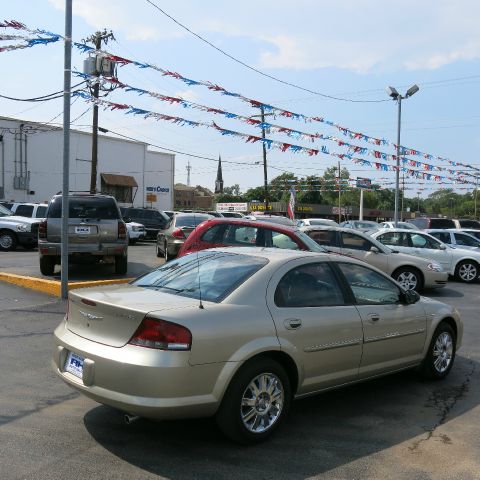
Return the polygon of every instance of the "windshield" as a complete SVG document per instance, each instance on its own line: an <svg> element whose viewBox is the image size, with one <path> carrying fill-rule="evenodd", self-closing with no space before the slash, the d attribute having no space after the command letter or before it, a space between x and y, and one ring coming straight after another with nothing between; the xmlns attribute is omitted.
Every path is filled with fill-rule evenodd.
<svg viewBox="0 0 480 480"><path fill-rule="evenodd" d="M187 255L176 260L165 264L159 268L135 280L132 284L140 287L149 288L176 295L197 299L201 299L218 303L234 290L248 278L268 263L266 259L253 256L223 252L212 252L207 250L193 254Z"/></svg>
<svg viewBox="0 0 480 480"><path fill-rule="evenodd" d="M11 216L12 214L12 212L4 206L0 205L0 217Z"/></svg>
<svg viewBox="0 0 480 480"><path fill-rule="evenodd" d="M309 251L316 252L326 253L328 250L318 244L318 243L305 233L299 230L295 230L296 235L297 235L309 249Z"/></svg>
<svg viewBox="0 0 480 480"><path fill-rule="evenodd" d="M358 228L376 229L380 229L381 228L379 224L375 222L371 221L356 221L354 223L357 229Z"/></svg>
<svg viewBox="0 0 480 480"><path fill-rule="evenodd" d="M211 215L200 214L190 215L177 215L175 219L175 227L186 227L199 225L199 224L208 219L213 218Z"/></svg>

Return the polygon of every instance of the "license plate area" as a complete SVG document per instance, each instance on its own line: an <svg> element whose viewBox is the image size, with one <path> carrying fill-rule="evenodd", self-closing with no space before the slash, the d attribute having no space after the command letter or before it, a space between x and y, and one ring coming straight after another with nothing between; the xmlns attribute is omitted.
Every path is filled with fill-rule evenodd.
<svg viewBox="0 0 480 480"><path fill-rule="evenodd" d="M89 235L91 232L91 227L89 226L75 226L75 234L80 234Z"/></svg>
<svg viewBox="0 0 480 480"><path fill-rule="evenodd" d="M84 358L72 352L69 352L66 360L65 367L65 371L70 373L78 378L82 379L83 375Z"/></svg>

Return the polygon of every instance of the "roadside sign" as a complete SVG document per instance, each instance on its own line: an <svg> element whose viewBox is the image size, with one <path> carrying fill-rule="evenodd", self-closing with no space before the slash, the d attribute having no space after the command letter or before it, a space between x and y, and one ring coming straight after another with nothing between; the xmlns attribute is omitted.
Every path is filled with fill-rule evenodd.
<svg viewBox="0 0 480 480"><path fill-rule="evenodd" d="M216 206L216 211L219 212L244 212L248 211L248 205L249 204L245 203L231 202L233 203L217 203Z"/></svg>
<svg viewBox="0 0 480 480"><path fill-rule="evenodd" d="M155 194L147 193L146 196L146 201L149 202L154 203L152 202L157 202L157 195Z"/></svg>
<svg viewBox="0 0 480 480"><path fill-rule="evenodd" d="M365 178L357 177L356 182L356 188L365 189L371 189L372 185L372 183L371 179Z"/></svg>

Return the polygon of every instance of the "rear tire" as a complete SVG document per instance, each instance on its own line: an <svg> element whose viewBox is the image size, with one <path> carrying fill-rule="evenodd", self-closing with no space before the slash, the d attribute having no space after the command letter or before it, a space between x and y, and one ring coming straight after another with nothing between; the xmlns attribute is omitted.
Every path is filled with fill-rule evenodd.
<svg viewBox="0 0 480 480"><path fill-rule="evenodd" d="M455 270L455 278L465 283L472 283L476 281L479 275L479 265L475 261L469 260L465 260L458 263Z"/></svg>
<svg viewBox="0 0 480 480"><path fill-rule="evenodd" d="M176 256L168 252L168 246L167 242L165 242L164 247L164 253L165 263L172 260L176 258Z"/></svg>
<svg viewBox="0 0 480 480"><path fill-rule="evenodd" d="M287 416L291 401L291 390L289 378L282 366L274 360L267 358L256 358L242 367L236 374L228 387L216 416L216 420L219 427L226 436L238 443L248 444L261 442L271 435L281 424Z"/></svg>
<svg viewBox="0 0 480 480"><path fill-rule="evenodd" d="M424 377L433 380L440 380L446 377L450 371L454 362L456 350L456 336L451 326L445 322L441 322L437 327L433 335L425 358L421 366L421 372Z"/></svg>
<svg viewBox="0 0 480 480"><path fill-rule="evenodd" d="M156 243L156 256L159 257L164 257L164 255L161 251L159 247L158 243Z"/></svg>
<svg viewBox="0 0 480 480"><path fill-rule="evenodd" d="M128 257L123 255L119 256L115 256L115 273L118 274L122 274L122 275L127 273L128 265Z"/></svg>
<svg viewBox="0 0 480 480"><path fill-rule="evenodd" d="M16 248L18 243L16 235L12 231L6 230L1 230L0 233L0 251L14 251Z"/></svg>
<svg viewBox="0 0 480 480"><path fill-rule="evenodd" d="M414 290L418 292L422 291L423 285L423 278L420 272L416 268L410 267L405 266L397 269L392 275L392 278L402 285L406 290Z"/></svg>
<svg viewBox="0 0 480 480"><path fill-rule="evenodd" d="M49 256L40 256L40 270L42 274L43 275L47 276L51 276L54 274L55 264L55 257Z"/></svg>

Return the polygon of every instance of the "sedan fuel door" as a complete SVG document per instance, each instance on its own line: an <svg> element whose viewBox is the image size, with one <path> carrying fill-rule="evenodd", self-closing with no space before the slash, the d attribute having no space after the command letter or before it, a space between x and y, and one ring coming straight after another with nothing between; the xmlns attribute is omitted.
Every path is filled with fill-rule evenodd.
<svg viewBox="0 0 480 480"><path fill-rule="evenodd" d="M412 292L405 294L398 285L389 278L374 270L362 265L343 262L337 264L354 296L357 309L362 319L364 336L363 352L360 370L360 379L417 364L421 361L426 337L426 313L420 303L408 303L405 298L413 298L416 294Z"/></svg>
<svg viewBox="0 0 480 480"><path fill-rule="evenodd" d="M307 257L290 262L278 270L270 281L267 291L267 304L274 321L281 347L295 359L300 368L300 375L298 393L304 394L357 379L362 350L362 323L356 308L345 298L336 276L327 260L323 261L313 260Z"/></svg>

